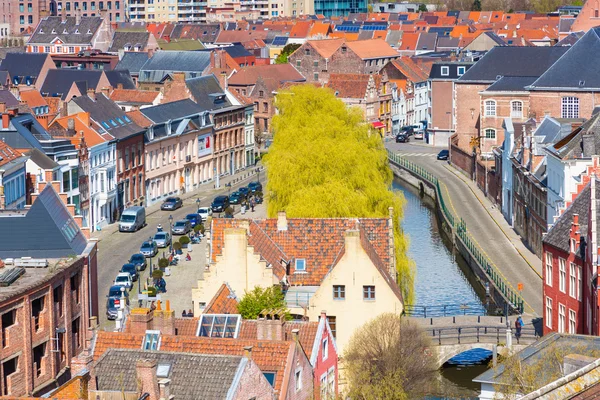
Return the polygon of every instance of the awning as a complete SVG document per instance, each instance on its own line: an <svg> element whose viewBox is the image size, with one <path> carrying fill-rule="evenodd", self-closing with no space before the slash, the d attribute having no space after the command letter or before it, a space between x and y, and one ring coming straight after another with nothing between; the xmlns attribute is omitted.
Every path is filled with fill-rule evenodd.
<svg viewBox="0 0 600 400"><path fill-rule="evenodd" d="M383 123L379 121L376 121L372 123L372 126L377 129L385 128L385 124L383 124Z"/></svg>

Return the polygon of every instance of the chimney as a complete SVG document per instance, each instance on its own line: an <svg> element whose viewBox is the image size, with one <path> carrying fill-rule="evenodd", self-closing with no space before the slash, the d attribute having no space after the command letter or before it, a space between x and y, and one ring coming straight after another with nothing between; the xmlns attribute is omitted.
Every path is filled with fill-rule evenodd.
<svg viewBox="0 0 600 400"><path fill-rule="evenodd" d="M253 359L252 358L252 352L253 346L247 346L243 347L243 356L249 360Z"/></svg>
<svg viewBox="0 0 600 400"><path fill-rule="evenodd" d="M280 231L287 231L287 220L285 211L280 211L278 212L277 225L277 230Z"/></svg>
<svg viewBox="0 0 600 400"><path fill-rule="evenodd" d="M349 255L350 257L354 257L361 247L360 240L360 233L358 229L349 230L345 231L345 254Z"/></svg>
<svg viewBox="0 0 600 400"><path fill-rule="evenodd" d="M298 330L297 328L292 330L292 335L293 339L297 344L299 341L299 328Z"/></svg>
<svg viewBox="0 0 600 400"><path fill-rule="evenodd" d="M257 340L275 340L280 341L285 340L284 332L284 326L285 322L283 318L276 312L269 312L264 315L260 316L257 321Z"/></svg>
<svg viewBox="0 0 600 400"><path fill-rule="evenodd" d="M138 387L137 391L139 397L146 393L149 395L148 400L160 400L160 395L157 374L157 363L155 360L141 359L136 362L136 372Z"/></svg>
<svg viewBox="0 0 600 400"><path fill-rule="evenodd" d="M72 131L71 132L75 130L75 123L74 118L69 118L68 120L67 127L68 131Z"/></svg>
<svg viewBox="0 0 600 400"><path fill-rule="evenodd" d="M76 25L80 25L81 19L81 11L79 8L75 10L76 21Z"/></svg>
<svg viewBox="0 0 600 400"><path fill-rule="evenodd" d="M95 89L91 88L90 87L87 91L87 95L91 100L95 102L96 100L96 96Z"/></svg>
<svg viewBox="0 0 600 400"><path fill-rule="evenodd" d="M582 140L583 152L583 156L586 157L591 157L592 155L596 155L595 140L595 136L592 134L584 134Z"/></svg>
<svg viewBox="0 0 600 400"><path fill-rule="evenodd" d="M111 89L110 87L103 87L101 90L101 91L105 96L105 97L109 98L110 93ZM122 84L118 84L121 85L122 87Z"/></svg>
<svg viewBox="0 0 600 400"><path fill-rule="evenodd" d="M51 182L54 178L54 174L52 170L44 170L44 181L47 182Z"/></svg>
<svg viewBox="0 0 600 400"><path fill-rule="evenodd" d="M157 383L159 384L159 388L160 400L169 400L171 399L170 388L171 380L169 379L162 379Z"/></svg>
<svg viewBox="0 0 600 400"><path fill-rule="evenodd" d="M66 22L66 11L65 7L62 7L61 12L61 22Z"/></svg>
<svg viewBox="0 0 600 400"><path fill-rule="evenodd" d="M123 89L123 84L122 83L118 83L117 85L117 89Z"/></svg>
<svg viewBox="0 0 600 400"><path fill-rule="evenodd" d="M228 87L228 80L227 75L226 73L222 73L221 76L222 80L221 83L224 89L226 90Z"/></svg>
<svg viewBox="0 0 600 400"><path fill-rule="evenodd" d="M170 310L170 301L166 299L165 310L162 310L161 303L159 300L157 303L157 307L154 311L153 322L153 329L158 330L163 334L170 335L175 335L175 315L174 310Z"/></svg>
<svg viewBox="0 0 600 400"><path fill-rule="evenodd" d="M6 113L3 113L2 116L2 128L4 129L8 129L10 125L10 115Z"/></svg>
<svg viewBox="0 0 600 400"><path fill-rule="evenodd" d="M0 102L0 113L5 113L6 111L6 103L4 102Z"/></svg>
<svg viewBox="0 0 600 400"><path fill-rule="evenodd" d="M150 309L146 308L133 308L130 313L130 320L129 333L136 334L144 334L147 330L151 330L153 326L153 320L154 314Z"/></svg>

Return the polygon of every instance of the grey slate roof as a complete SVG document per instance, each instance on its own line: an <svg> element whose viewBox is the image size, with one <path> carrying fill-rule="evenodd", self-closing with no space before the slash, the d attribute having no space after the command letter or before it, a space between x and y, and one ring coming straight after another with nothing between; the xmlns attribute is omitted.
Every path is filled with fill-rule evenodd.
<svg viewBox="0 0 600 400"><path fill-rule="evenodd" d="M24 216L5 216L0 213L0 259L30 256L36 258L58 258L82 254L87 245L87 241L83 234L51 185L47 185Z"/></svg>
<svg viewBox="0 0 600 400"><path fill-rule="evenodd" d="M121 84L123 89L136 89L135 83L134 83L128 70L120 70L116 69L111 71L105 71L106 76L110 83L113 88L118 88Z"/></svg>
<svg viewBox="0 0 600 400"><path fill-rule="evenodd" d="M95 366L95 371L99 391L137 392L138 387L135 363L139 360L153 360L159 365L170 365L167 379L171 379L170 392L176 399L186 400L215 399L227 399L230 388L236 389L239 383L239 378L248 362L246 358L239 356L200 355L196 354L164 352L156 352L137 350L110 349L99 358Z"/></svg>
<svg viewBox="0 0 600 400"><path fill-rule="evenodd" d="M503 76L539 77L561 56L569 49L566 47L538 47L534 46L528 47L500 46L496 46L489 51L464 75L458 81L459 83L464 82L493 82Z"/></svg>
<svg viewBox="0 0 600 400"><path fill-rule="evenodd" d="M561 40L554 45L556 46L571 46L575 44L584 34L584 32L571 32L571 33Z"/></svg>
<svg viewBox="0 0 600 400"><path fill-rule="evenodd" d="M161 82L165 76L174 72L185 72L186 78L192 78L201 75L204 70L210 65L210 52L178 51L161 51L154 53L152 58L148 59L141 69L139 76L139 80L143 82Z"/></svg>
<svg viewBox="0 0 600 400"><path fill-rule="evenodd" d="M154 123L157 124L198 114L206 110L190 99L185 99L177 101L163 104L151 107L140 109L140 112L147 118Z"/></svg>
<svg viewBox="0 0 600 400"><path fill-rule="evenodd" d="M240 43L236 43L232 45L234 46L227 46L223 48L232 58L253 56L252 55L248 50L246 50Z"/></svg>
<svg viewBox="0 0 600 400"><path fill-rule="evenodd" d="M115 68L117 70L128 70L131 75L138 75L141 68L148 59L148 53L144 52L125 52L122 58L118 63Z"/></svg>
<svg viewBox="0 0 600 400"><path fill-rule="evenodd" d="M44 64L49 56L48 54L38 53L39 54L31 53L8 53L0 65L0 70L7 71L10 73L11 79L15 76L19 76L26 77L24 76L38 77Z"/></svg>
<svg viewBox="0 0 600 400"><path fill-rule="evenodd" d="M117 53L120 49L124 49L127 45L129 50L133 50L135 46L140 48L138 49L144 50L148 44L150 32L118 31L114 32L112 41L110 46L107 52L112 52Z"/></svg>
<svg viewBox="0 0 600 400"><path fill-rule="evenodd" d="M103 72L104 71L86 70L60 69L53 69L48 71L48 73L40 91L42 94L46 93L50 96L55 97L58 95L64 100L73 83L82 82L80 89L84 89L83 94L89 88L96 88Z"/></svg>
<svg viewBox="0 0 600 400"><path fill-rule="evenodd" d="M422 32L419 36L419 38L416 46L416 50L426 50L435 51L436 47L437 39L437 33Z"/></svg>
<svg viewBox="0 0 600 400"><path fill-rule="evenodd" d="M216 77L213 74L197 78L187 79L185 82L187 87L196 103L204 110L210 110L218 108L222 108L232 106L232 103L227 98Z"/></svg>
<svg viewBox="0 0 600 400"><path fill-rule="evenodd" d="M444 36L445 37L438 37L437 45L436 49L454 49L459 47L460 39L461 38L456 38Z"/></svg>
<svg viewBox="0 0 600 400"><path fill-rule="evenodd" d="M560 18L558 28L560 33L561 32L570 32L572 26L575 20L575 18Z"/></svg>
<svg viewBox="0 0 600 400"><path fill-rule="evenodd" d="M536 77L505 76L499 79L493 84L486 89L486 91L525 91L525 88L535 81Z"/></svg>
<svg viewBox="0 0 600 400"><path fill-rule="evenodd" d="M397 47L402 37L403 33L403 31L397 30L388 30L388 33L386 37L386 41L389 45L393 47Z"/></svg>
<svg viewBox="0 0 600 400"><path fill-rule="evenodd" d="M6 107L18 107L19 103L19 102L9 90L0 90L0 102L6 103Z"/></svg>
<svg viewBox="0 0 600 400"><path fill-rule="evenodd" d="M101 128L117 139L124 139L144 131L145 130L127 117L125 112L115 103L109 99L102 93L96 93L94 102L88 95L75 97L72 101L80 107L84 111L90 113L91 119L101 126Z"/></svg>
<svg viewBox="0 0 600 400"><path fill-rule="evenodd" d="M472 67L474 63L470 62L436 62L432 64L429 79L451 80L455 80L459 78L458 71L458 67L465 67L465 72ZM448 75L442 75L441 70L443 66L448 68Z"/></svg>
<svg viewBox="0 0 600 400"><path fill-rule="evenodd" d="M590 157L589 153L584 155L583 140L584 135L594 135L594 147L593 154L596 155L600 154L600 113L596 113L588 120L562 140L558 142L553 146L547 147L547 150L553 153L562 159L571 159L583 157Z"/></svg>
<svg viewBox="0 0 600 400"><path fill-rule="evenodd" d="M76 24L76 17L66 17L63 24L61 16L50 16L41 19L35 31L28 42L30 44L47 44L51 42L56 38L60 39L65 45L78 44L86 44L91 42L94 35L101 26L103 19L100 17L80 17L80 24Z"/></svg>
<svg viewBox="0 0 600 400"><path fill-rule="evenodd" d="M598 66L600 63L600 27L596 27L591 29L571 47L553 47L556 48L567 48L565 54L561 57L530 86L530 90L553 90L557 88L575 91L582 90L589 91L590 89L597 90L600 88L600 74L598 74Z"/></svg>
<svg viewBox="0 0 600 400"><path fill-rule="evenodd" d="M47 170L51 170L58 167L59 165L58 163L49 157L37 148L34 148L31 150L24 154L29 157L31 161L32 161L38 166L43 169Z"/></svg>

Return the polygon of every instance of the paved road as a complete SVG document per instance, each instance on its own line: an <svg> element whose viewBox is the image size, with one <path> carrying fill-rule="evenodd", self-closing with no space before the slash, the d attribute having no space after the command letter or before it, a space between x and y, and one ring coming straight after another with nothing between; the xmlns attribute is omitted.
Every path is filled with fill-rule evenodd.
<svg viewBox="0 0 600 400"><path fill-rule="evenodd" d="M168 230L170 214L174 222L197 210L196 200L200 198L200 206L209 206L215 196L234 191L239 187L245 186L252 180L256 180L256 174L252 174L246 179L237 183L233 183L230 188L223 186L237 177L226 177L221 179L222 189L213 189L212 183L205 186L196 192L183 195L183 207L173 212L161 211L158 204L147 208L147 226L134 233L119 233L116 223L91 236L99 238L98 268L99 320L101 328L110 329L114 327L114 322L106 320L106 296L109 288L122 265L127 262L132 254L139 252L141 244L156 233L158 223ZM179 314L183 307L191 309L191 291L187 289L195 285L202 275L206 250L205 243L193 246L192 261L180 261L178 266L173 267L173 276L164 278L167 282L167 298L171 298L172 308ZM136 282L130 293L131 300L137 298L138 286ZM141 282L149 275L149 267L142 274ZM260 180L264 183L265 171L259 173ZM153 257L153 264L157 265L159 257ZM160 254L167 249L158 249ZM131 301L131 307L138 303ZM178 240L180 236L174 236L174 240ZM179 278L176 283L175 277Z"/></svg>
<svg viewBox="0 0 600 400"><path fill-rule="evenodd" d="M437 176L442 183L442 193L450 199L450 208L453 213L465 220L469 232L508 281L515 291L519 283L525 285L522 294L525 301L525 313L532 318L542 316L542 295L541 262L537 256L525 247L518 236L506 222L500 211L489 202L470 180L443 161L437 161L435 156L441 149L422 145L421 140L409 144L390 142L386 143L387 147L405 157L410 161L428 170Z"/></svg>

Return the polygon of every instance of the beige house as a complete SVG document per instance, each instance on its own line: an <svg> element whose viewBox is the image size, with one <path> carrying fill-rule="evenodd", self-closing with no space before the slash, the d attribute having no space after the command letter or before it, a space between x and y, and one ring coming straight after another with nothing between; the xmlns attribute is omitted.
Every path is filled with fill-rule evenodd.
<svg viewBox="0 0 600 400"><path fill-rule="evenodd" d="M281 286L289 309L294 316L307 318L311 321L318 321L321 312L325 311L340 354L356 328L378 315L386 312L401 313L403 309L402 296L396 282L393 236L391 218L364 219L287 219L284 212L275 219L251 220L213 219L211 230L208 271L192 292L196 315L200 314L225 281L239 298L256 286L267 287L275 285Z"/></svg>

